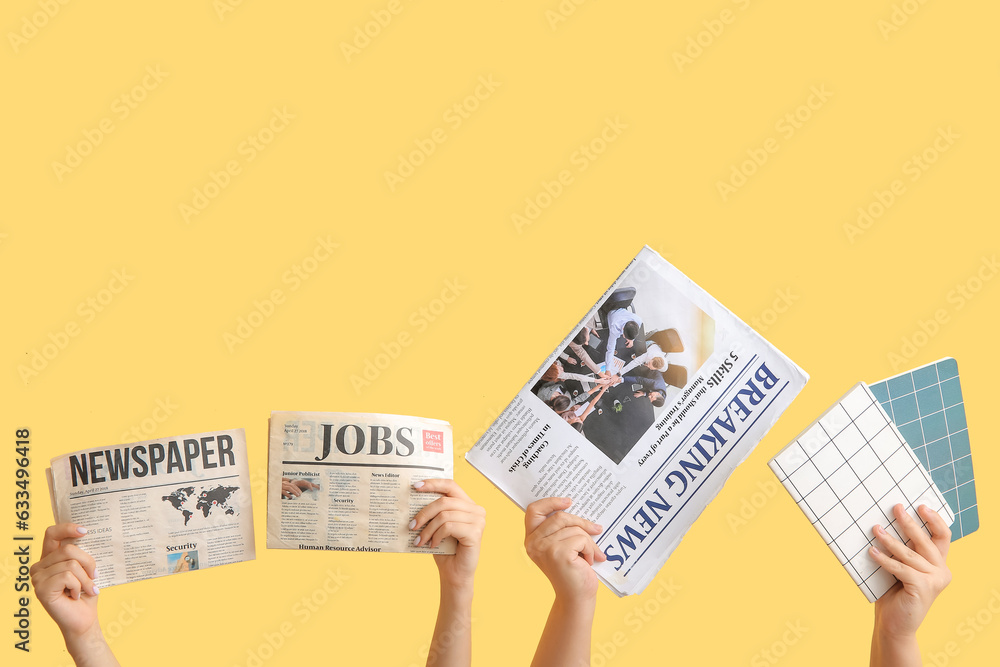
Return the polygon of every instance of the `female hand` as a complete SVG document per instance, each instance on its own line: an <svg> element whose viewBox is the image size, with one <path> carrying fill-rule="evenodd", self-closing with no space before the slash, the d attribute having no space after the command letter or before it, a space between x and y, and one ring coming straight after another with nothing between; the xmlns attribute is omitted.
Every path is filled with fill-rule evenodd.
<svg viewBox="0 0 1000 667"><path fill-rule="evenodd" d="M437 493L443 495L421 509L410 523L410 530L423 526L413 545L436 547L447 537L453 537L459 542L455 555L435 554L434 558L439 570L442 586L447 585L457 588L471 586L478 561L485 524L486 511L469 497L455 481L447 479L428 479L414 484L414 489L420 493Z"/></svg>

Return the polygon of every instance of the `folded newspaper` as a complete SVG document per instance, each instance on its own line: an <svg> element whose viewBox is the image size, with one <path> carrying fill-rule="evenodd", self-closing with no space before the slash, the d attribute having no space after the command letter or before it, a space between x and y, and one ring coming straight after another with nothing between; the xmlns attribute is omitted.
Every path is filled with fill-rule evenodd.
<svg viewBox="0 0 1000 667"><path fill-rule="evenodd" d="M243 428L193 434L107 447L86 449L52 459L46 472L56 523L71 522L84 526L88 533L74 542L96 560L99 588L161 576L255 559L252 507L246 444Z"/></svg>
<svg viewBox="0 0 1000 667"><path fill-rule="evenodd" d="M275 411L270 415L269 438L267 547L307 550L454 554L457 544L454 538L447 538L436 548L412 546L418 533L407 526L417 512L441 495L414 491L413 483L427 478L453 478L451 425L445 421L396 415Z"/></svg>
<svg viewBox="0 0 1000 667"><path fill-rule="evenodd" d="M553 496L572 497L571 512L601 524L605 531L595 540L608 559L594 567L601 580L619 596L642 592L740 462L746 458L807 382L808 376L788 358L651 249L645 246L599 301L547 359L465 458L523 509L537 499Z"/></svg>

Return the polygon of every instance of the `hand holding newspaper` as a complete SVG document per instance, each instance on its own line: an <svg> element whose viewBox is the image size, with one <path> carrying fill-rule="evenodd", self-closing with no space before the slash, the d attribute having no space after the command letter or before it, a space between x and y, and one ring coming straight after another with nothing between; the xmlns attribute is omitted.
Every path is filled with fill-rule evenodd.
<svg viewBox="0 0 1000 667"><path fill-rule="evenodd" d="M374 414L297 412L271 412L269 436L267 547L287 549L455 554L455 538L448 537L436 548L413 545L418 532L409 528L410 521L421 508L438 498L438 494L413 492L413 484L426 478L453 478L451 427L447 422L422 418Z"/></svg>
<svg viewBox="0 0 1000 667"><path fill-rule="evenodd" d="M645 246L595 306L542 365L465 458L522 508L536 500L550 496L570 497L574 503L567 511L602 525L604 532L594 540L608 559L594 566L599 578L618 596L642 592L672 553L692 524L803 387L809 377L783 354L651 249Z"/></svg>
<svg viewBox="0 0 1000 667"><path fill-rule="evenodd" d="M101 448L87 449L53 459L46 472L56 523L73 522L85 527L88 533L74 542L96 560L99 588L160 576L255 559L255 551L247 452L243 429L201 433Z"/></svg>

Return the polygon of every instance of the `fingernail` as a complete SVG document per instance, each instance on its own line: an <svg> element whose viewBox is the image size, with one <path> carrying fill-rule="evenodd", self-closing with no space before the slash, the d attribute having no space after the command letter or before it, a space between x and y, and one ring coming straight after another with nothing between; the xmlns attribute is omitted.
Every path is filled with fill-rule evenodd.
<svg viewBox="0 0 1000 667"><path fill-rule="evenodd" d="M99 588L95 585L94 584L92 591L94 596L97 596L99 593Z"/></svg>
<svg viewBox="0 0 1000 667"><path fill-rule="evenodd" d="M874 525L874 530L876 534L884 534L885 532L883 528L879 525Z"/></svg>
<svg viewBox="0 0 1000 667"><path fill-rule="evenodd" d="M77 526L77 531L80 535L84 535L88 533L87 529L81 526Z"/></svg>
<svg viewBox="0 0 1000 667"><path fill-rule="evenodd" d="M603 527L599 524L594 524L595 529L599 531L603 532Z"/></svg>
<svg viewBox="0 0 1000 667"><path fill-rule="evenodd" d="M872 547L871 545L871 551L873 555L878 555L881 553L878 548L873 545Z"/></svg>
<svg viewBox="0 0 1000 667"><path fill-rule="evenodd" d="M97 572L96 565L95 568L93 570L91 578L94 580L95 580L99 577L97 577Z"/></svg>
<svg viewBox="0 0 1000 667"><path fill-rule="evenodd" d="M424 482L422 481L418 481L413 484L413 487L417 489L421 488L424 484Z"/></svg>
<svg viewBox="0 0 1000 667"><path fill-rule="evenodd" d="M411 531L412 530L416 527L416 523L415 519L413 519L409 522L408 527Z"/></svg>
<svg viewBox="0 0 1000 667"><path fill-rule="evenodd" d="M421 537L419 534L415 539L413 543L414 546L419 546L421 541Z"/></svg>

